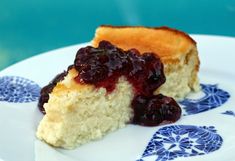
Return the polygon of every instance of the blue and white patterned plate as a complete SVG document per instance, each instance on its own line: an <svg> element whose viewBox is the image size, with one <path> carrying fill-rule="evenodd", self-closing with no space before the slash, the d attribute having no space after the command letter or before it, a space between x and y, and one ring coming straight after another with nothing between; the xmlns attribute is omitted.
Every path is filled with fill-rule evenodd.
<svg viewBox="0 0 235 161"><path fill-rule="evenodd" d="M82 161L166 161L171 160L181 161L185 160L190 161L207 161L211 160L216 161L235 161L235 132L234 128L235 122L235 62L235 39L224 37L200 35L192 35L198 43L198 47L201 60L200 79L202 91L195 94L191 94L185 99L180 102L183 112L181 119L175 123L156 127L146 127L131 125L110 134L100 140L94 141L72 150L55 149L40 141L35 138L35 134L37 126L43 115L37 110L37 101L39 96L40 88L45 85L57 74L67 68L73 61L76 51L81 47L88 44L80 44L52 51L36 56L14 65L0 72L0 161L17 161L19 160L30 161L34 160L39 161L73 161L77 160Z"/></svg>

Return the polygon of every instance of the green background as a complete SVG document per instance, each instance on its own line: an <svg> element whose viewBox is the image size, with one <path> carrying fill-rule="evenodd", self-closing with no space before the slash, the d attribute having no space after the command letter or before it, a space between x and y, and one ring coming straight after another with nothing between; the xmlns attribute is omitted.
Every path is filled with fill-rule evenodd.
<svg viewBox="0 0 235 161"><path fill-rule="evenodd" d="M91 0L82 1L76 0L59 0L55 1L43 0L38 1L32 0L28 1L14 0L0 0L0 70L14 63L29 57L46 51L65 46L89 41L93 37L96 27L102 24L123 25L167 26L173 27L184 31L190 33L235 36L235 0L147 0L99 0L95 1Z"/></svg>

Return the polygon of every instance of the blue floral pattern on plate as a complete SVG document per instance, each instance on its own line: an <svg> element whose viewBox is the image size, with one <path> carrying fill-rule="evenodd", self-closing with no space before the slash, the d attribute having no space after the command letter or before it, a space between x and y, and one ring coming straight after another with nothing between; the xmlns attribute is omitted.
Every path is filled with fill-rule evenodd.
<svg viewBox="0 0 235 161"><path fill-rule="evenodd" d="M218 88L218 85L202 84L201 83L202 92L206 95L201 98L197 99L191 99L187 98L180 102L179 102L182 106L183 104L183 109L185 110L187 115L195 114L207 111L215 108L220 106L226 102L230 97L230 95L227 91L221 90L223 89Z"/></svg>
<svg viewBox="0 0 235 161"><path fill-rule="evenodd" d="M0 77L0 101L3 101L17 103L24 103L28 102L37 101L40 95L40 87L34 82L28 79L22 77L16 76L2 76L4 77Z"/></svg>
<svg viewBox="0 0 235 161"><path fill-rule="evenodd" d="M235 112L234 112L230 110L224 112L221 114L229 115L230 116L234 116L235 118Z"/></svg>
<svg viewBox="0 0 235 161"><path fill-rule="evenodd" d="M218 150L221 146L223 141L222 137L216 133L214 126L210 126L208 127L204 126L182 125L174 125L172 126L167 126L160 129L155 133L150 141L147 146L142 156L138 161L143 161L149 157L155 157L154 160L157 161L163 161L172 160L179 157L187 157L207 154L214 151Z"/></svg>

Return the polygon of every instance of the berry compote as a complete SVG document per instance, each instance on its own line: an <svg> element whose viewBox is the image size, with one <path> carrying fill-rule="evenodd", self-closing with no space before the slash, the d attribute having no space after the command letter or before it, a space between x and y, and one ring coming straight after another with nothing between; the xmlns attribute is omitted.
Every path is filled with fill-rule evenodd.
<svg viewBox="0 0 235 161"><path fill-rule="evenodd" d="M89 46L81 49L77 52L73 67L80 73L75 77L75 81L79 83L90 84L94 85L98 88L102 87L106 89L108 93L113 91L120 76L125 76L128 81L132 84L135 96L134 97L131 104L134 112L132 123L147 126L154 126L165 123L174 122L180 118L181 114L181 109L173 98L162 95L163 94L154 95L153 92L161 86L166 80L164 73L163 64L158 56L154 53L148 52L141 54L136 49L132 49L125 51L113 45L107 41L101 41L98 47L96 48ZM52 90L56 81L52 81L49 85L43 88L40 96L43 97L43 91L50 93ZM43 105L40 101L44 99L40 97L39 105ZM45 94L45 100L48 100L48 95Z"/></svg>

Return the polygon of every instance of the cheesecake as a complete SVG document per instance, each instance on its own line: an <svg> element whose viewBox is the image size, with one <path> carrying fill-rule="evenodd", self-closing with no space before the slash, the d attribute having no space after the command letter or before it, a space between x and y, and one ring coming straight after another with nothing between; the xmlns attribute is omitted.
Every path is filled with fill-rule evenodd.
<svg viewBox="0 0 235 161"><path fill-rule="evenodd" d="M187 35L179 31L167 28L122 27L101 26L97 30L91 46L84 47L78 50L73 64L65 71L57 76L46 86L42 88L39 103L39 109L45 114L38 127L36 135L41 140L53 146L69 149L74 148L90 141L99 139L111 132L124 127L129 123L144 126L155 126L175 122L181 117L181 110L175 99L181 99L191 91L199 89L197 74L199 66L199 61L196 48L196 43ZM145 40L141 43L147 43L148 38L142 37L147 34L155 37L155 42L149 41L149 45L145 45L137 42L136 36ZM125 35L131 43L126 43ZM128 31L122 30L127 28ZM127 33L131 34L128 37Z"/></svg>

